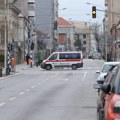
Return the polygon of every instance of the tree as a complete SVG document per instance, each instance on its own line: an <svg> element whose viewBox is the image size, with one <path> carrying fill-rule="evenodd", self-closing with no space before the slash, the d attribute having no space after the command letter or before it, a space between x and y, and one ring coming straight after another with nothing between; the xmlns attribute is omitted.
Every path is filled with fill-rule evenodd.
<svg viewBox="0 0 120 120"><path fill-rule="evenodd" d="M90 27L90 28L94 35L97 43L98 53L100 51L99 48L99 43L101 39L101 33L100 29L101 25L97 22L93 23Z"/></svg>
<svg viewBox="0 0 120 120"><path fill-rule="evenodd" d="M82 44L80 39L78 37L74 44L75 46L78 50L82 50Z"/></svg>

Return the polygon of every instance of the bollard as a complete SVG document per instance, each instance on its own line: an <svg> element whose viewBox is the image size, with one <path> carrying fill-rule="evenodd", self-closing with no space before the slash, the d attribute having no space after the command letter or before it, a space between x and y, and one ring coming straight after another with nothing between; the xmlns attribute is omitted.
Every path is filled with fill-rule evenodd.
<svg viewBox="0 0 120 120"><path fill-rule="evenodd" d="M6 68L6 75L10 75L10 68Z"/></svg>
<svg viewBox="0 0 120 120"><path fill-rule="evenodd" d="M0 77L2 77L2 68L0 68Z"/></svg>

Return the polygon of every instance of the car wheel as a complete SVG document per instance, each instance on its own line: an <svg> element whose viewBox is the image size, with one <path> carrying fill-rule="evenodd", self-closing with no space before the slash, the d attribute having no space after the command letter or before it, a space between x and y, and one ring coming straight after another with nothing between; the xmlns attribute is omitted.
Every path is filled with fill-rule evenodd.
<svg viewBox="0 0 120 120"><path fill-rule="evenodd" d="M51 70L52 68L52 66L50 65L46 65L46 70Z"/></svg>
<svg viewBox="0 0 120 120"><path fill-rule="evenodd" d="M77 65L72 65L72 70L76 70L77 69Z"/></svg>
<svg viewBox="0 0 120 120"><path fill-rule="evenodd" d="M97 112L97 120L100 120L100 114L101 113Z"/></svg>
<svg viewBox="0 0 120 120"><path fill-rule="evenodd" d="M104 112L100 109L97 113L97 120L104 120ZM101 111L101 112L100 113L100 111Z"/></svg>

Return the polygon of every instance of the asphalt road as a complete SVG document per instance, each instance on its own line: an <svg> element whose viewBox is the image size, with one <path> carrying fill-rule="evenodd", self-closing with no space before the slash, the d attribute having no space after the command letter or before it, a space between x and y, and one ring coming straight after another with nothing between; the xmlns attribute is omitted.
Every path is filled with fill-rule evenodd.
<svg viewBox="0 0 120 120"><path fill-rule="evenodd" d="M30 69L23 69L23 70L22 74L16 76L1 80L0 83L0 120L96 120L96 104L97 94L96 90L93 89L93 84L96 83L97 76L95 72L97 70L101 68L104 62L100 60L84 60L84 67L81 69L76 70L68 69L60 69L48 71L40 69L35 67Z"/></svg>

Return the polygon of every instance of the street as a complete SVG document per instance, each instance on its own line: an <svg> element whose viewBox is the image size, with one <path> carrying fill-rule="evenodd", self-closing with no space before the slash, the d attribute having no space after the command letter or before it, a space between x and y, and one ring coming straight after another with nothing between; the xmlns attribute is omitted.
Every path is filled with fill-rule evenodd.
<svg viewBox="0 0 120 120"><path fill-rule="evenodd" d="M96 120L96 111L97 95L97 91L93 88L93 84L96 83L97 76L96 71L97 70L101 68L104 62L105 61L99 60L85 59L84 62L84 67L76 70L68 69L60 69L48 71L40 69L39 67L27 68L22 70L21 74L15 76L0 80L0 119L3 120Z"/></svg>

